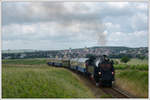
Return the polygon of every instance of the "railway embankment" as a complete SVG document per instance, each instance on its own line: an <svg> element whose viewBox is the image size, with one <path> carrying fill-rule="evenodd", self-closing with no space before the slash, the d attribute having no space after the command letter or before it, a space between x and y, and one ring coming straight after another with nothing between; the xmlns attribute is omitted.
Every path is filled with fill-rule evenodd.
<svg viewBox="0 0 150 100"><path fill-rule="evenodd" d="M129 69L131 70L116 70L116 79L115 84L120 88L124 90L138 98L147 98L148 96L148 71L133 70Z"/></svg>

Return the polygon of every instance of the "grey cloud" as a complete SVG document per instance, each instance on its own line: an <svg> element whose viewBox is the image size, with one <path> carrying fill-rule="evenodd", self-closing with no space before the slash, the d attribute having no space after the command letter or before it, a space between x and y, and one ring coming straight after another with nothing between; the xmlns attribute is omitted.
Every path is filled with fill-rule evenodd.
<svg viewBox="0 0 150 100"><path fill-rule="evenodd" d="M22 4L14 2L12 3L3 3L2 6L3 19L2 24L5 25L15 23L21 24L26 23L38 22L45 21L59 21L64 24L67 23L71 23L72 20L79 21L83 20L85 21L89 21L89 19L96 20L100 17L93 14L80 14L80 15L73 12L68 12L67 10L62 3L28 3ZM19 5L21 6L18 6Z"/></svg>
<svg viewBox="0 0 150 100"><path fill-rule="evenodd" d="M78 3L74 3L73 6L68 4L62 3L47 3L49 2L44 3L18 2L3 2L2 5L2 28L3 30L5 26L11 27L11 25L16 24L25 27L23 26L28 25L30 27L34 27L36 30L32 33L30 33L30 30L24 33L22 28L6 29L4 30L9 30L8 32L4 32L3 39L5 41L11 40L14 41L18 40L23 41L34 41L31 43L36 43L37 40L43 41L45 40L50 42L51 43L57 44L61 43L66 45L68 43L71 47L70 41L75 47L79 43L81 47L80 41L81 43L88 45L86 44L93 45L97 45L96 43L98 42L98 45L105 45L107 44L107 39L109 40L110 37L114 38L111 34L116 32L129 33L133 33L136 31L144 31L148 29L147 24L147 18L148 14L147 12L148 8L140 9L135 6L136 3L130 3L124 7L120 8L108 5L107 3L90 3L94 5L93 8L94 10L90 12L91 8L91 7ZM121 27L117 28L111 28L104 26L105 24L110 22L113 25L118 25ZM52 24L45 24L47 23L55 23L59 24L59 27L54 27L50 25ZM72 11L64 5L67 5L73 9ZM134 17L138 12L139 16L137 17ZM146 16L144 20L140 16ZM108 34L105 34L104 31L108 31ZM53 36L50 34L54 34L54 33L58 35ZM54 32L49 31L53 28ZM46 25L42 26L38 23L44 23L41 25ZM76 29L71 29L71 26ZM33 23L36 26L32 26ZM48 28L44 30L44 27ZM134 38L136 39L134 40L138 39L140 38ZM110 43L108 40L108 44ZM56 26L58 25L53 25ZM25 34L20 34L23 33Z"/></svg>

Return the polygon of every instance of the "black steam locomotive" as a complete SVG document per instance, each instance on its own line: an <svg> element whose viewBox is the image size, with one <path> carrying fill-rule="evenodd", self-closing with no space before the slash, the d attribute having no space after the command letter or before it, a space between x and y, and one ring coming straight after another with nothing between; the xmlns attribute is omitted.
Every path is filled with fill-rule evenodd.
<svg viewBox="0 0 150 100"><path fill-rule="evenodd" d="M102 55L104 56L92 56L88 58L84 58L68 59L50 59L47 63L48 65L53 66L60 67L64 67L81 73L87 76L96 83L97 86L107 86L111 87L112 85L113 80L114 82L114 77L115 71L113 65L113 61L109 59L106 55Z"/></svg>
<svg viewBox="0 0 150 100"><path fill-rule="evenodd" d="M104 56L95 57L91 57L87 60L86 60L85 64L86 62L86 71L87 75L91 77L91 78L95 80L96 84L96 85L100 85L99 84L103 86L112 86L112 81L114 81L114 72L113 61L108 58L106 57L108 56L102 55Z"/></svg>

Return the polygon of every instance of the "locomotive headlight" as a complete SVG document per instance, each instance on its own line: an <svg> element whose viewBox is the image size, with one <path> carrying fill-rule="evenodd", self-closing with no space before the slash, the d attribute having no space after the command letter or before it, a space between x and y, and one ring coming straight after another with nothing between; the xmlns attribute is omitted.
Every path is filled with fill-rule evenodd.
<svg viewBox="0 0 150 100"><path fill-rule="evenodd" d="M98 73L101 74L101 72Z"/></svg>

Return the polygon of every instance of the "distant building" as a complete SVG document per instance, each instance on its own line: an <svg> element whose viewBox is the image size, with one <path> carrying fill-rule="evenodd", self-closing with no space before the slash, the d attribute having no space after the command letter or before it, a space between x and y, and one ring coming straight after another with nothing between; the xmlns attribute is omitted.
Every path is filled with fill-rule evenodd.
<svg viewBox="0 0 150 100"><path fill-rule="evenodd" d="M69 47L69 53L73 52L72 51L71 47L70 49Z"/></svg>
<svg viewBox="0 0 150 100"><path fill-rule="evenodd" d="M119 52L121 53L126 53L128 51L124 50L122 51Z"/></svg>
<svg viewBox="0 0 150 100"><path fill-rule="evenodd" d="M138 54L141 54L141 51L138 51Z"/></svg>
<svg viewBox="0 0 150 100"><path fill-rule="evenodd" d="M7 56L5 57L3 58L5 59L11 59L11 56Z"/></svg>
<svg viewBox="0 0 150 100"><path fill-rule="evenodd" d="M25 58L26 54L20 54L20 58Z"/></svg>

